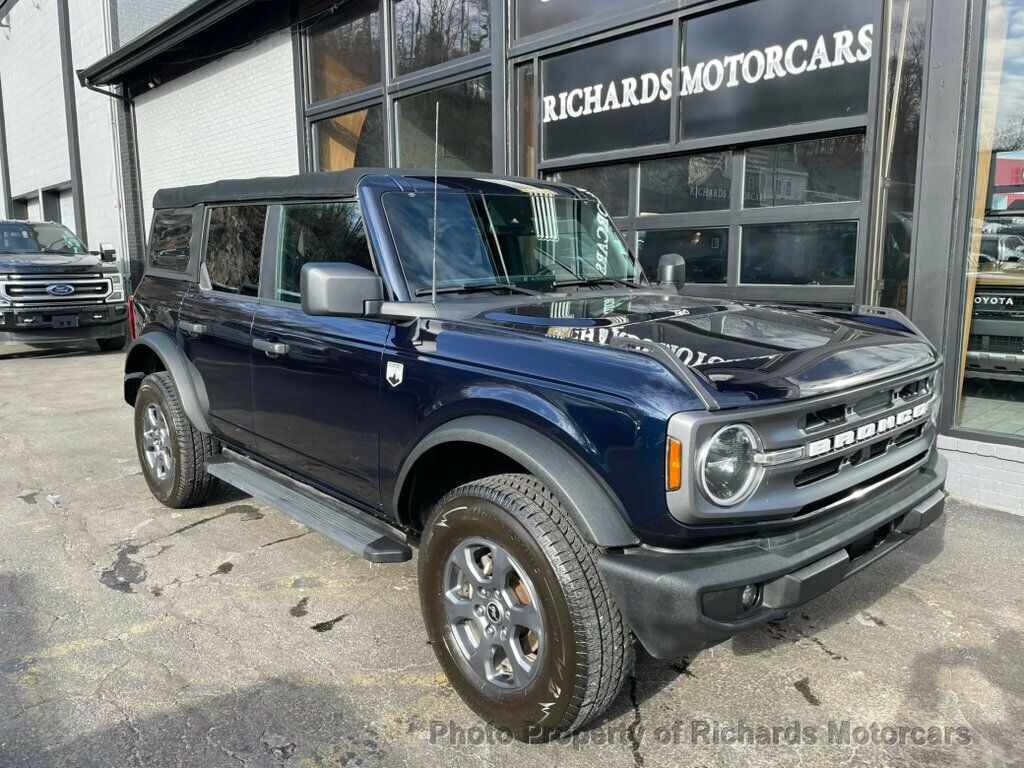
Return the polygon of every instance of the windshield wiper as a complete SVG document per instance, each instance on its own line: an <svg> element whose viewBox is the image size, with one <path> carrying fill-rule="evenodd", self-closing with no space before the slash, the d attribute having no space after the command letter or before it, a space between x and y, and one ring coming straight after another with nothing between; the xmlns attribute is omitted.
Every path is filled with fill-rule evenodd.
<svg viewBox="0 0 1024 768"><path fill-rule="evenodd" d="M467 293L484 292L498 290L506 290L515 293L532 296L544 296L542 292L510 284L493 283L495 284L471 284L440 287L436 289L436 294ZM433 291L431 288L421 288L414 293L416 297L430 296Z"/></svg>
<svg viewBox="0 0 1024 768"><path fill-rule="evenodd" d="M624 279L609 277L594 277L590 278L585 278L557 281L554 284L555 287L568 287L594 285L611 284L633 289L642 287L639 282L630 282Z"/></svg>

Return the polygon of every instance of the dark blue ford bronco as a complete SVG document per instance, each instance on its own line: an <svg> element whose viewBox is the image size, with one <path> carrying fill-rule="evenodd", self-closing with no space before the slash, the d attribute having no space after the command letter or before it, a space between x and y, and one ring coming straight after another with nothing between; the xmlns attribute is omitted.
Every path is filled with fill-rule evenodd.
<svg viewBox="0 0 1024 768"><path fill-rule="evenodd" d="M135 410L136 443L145 478L157 499L175 509L202 504L218 480L243 490L376 563L408 561L417 545L422 614L436 656L460 696L482 717L524 739L549 738L579 729L607 708L631 669L635 640L657 659L688 656L753 626L778 619L901 545L942 515L945 466L935 447L940 359L932 345L899 313L863 306L847 311L745 304L680 295L685 265L677 255L663 256L656 284L649 282L598 200L578 188L527 179L357 169L343 173L235 181L158 192L146 275L135 292L123 393Z"/></svg>

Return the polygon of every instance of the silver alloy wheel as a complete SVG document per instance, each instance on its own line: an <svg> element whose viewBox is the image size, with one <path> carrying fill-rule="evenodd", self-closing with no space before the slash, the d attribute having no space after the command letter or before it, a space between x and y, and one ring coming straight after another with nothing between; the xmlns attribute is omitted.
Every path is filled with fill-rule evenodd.
<svg viewBox="0 0 1024 768"><path fill-rule="evenodd" d="M460 543L449 557L445 570L444 597L447 620L460 652L473 670L481 679L503 689L514 690L525 688L534 678L542 659L544 631L537 593L526 572L506 550L493 542L483 539L472 539Z"/></svg>
<svg viewBox="0 0 1024 768"><path fill-rule="evenodd" d="M172 447L169 427L162 411L156 403L150 403L146 408L144 415L143 432L144 449L146 462L152 473L158 480L163 481L171 471L172 465L172 458L171 453Z"/></svg>

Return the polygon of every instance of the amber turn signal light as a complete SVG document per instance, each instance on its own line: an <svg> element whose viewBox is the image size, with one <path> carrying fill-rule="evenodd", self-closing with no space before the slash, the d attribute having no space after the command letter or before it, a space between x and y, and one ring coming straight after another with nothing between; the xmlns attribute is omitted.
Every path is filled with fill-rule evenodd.
<svg viewBox="0 0 1024 768"><path fill-rule="evenodd" d="M666 470L666 491L676 491L680 489L682 484L682 446L680 441L669 436L667 443Z"/></svg>

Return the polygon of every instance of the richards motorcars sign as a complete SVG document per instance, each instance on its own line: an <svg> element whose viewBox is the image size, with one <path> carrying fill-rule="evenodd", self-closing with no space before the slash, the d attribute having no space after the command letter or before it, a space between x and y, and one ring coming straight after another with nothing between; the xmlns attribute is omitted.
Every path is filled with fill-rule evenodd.
<svg viewBox="0 0 1024 768"><path fill-rule="evenodd" d="M681 129L683 139L729 134L830 118L863 115L867 111L870 65L875 49L877 3L849 3L844 0L761 0L685 21L682 66L672 67L675 33L671 26L657 28L546 59L543 64L542 121L545 159L669 142L672 97L679 96Z"/></svg>

